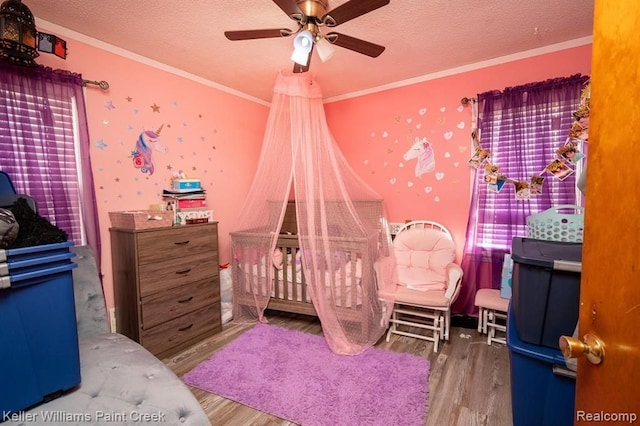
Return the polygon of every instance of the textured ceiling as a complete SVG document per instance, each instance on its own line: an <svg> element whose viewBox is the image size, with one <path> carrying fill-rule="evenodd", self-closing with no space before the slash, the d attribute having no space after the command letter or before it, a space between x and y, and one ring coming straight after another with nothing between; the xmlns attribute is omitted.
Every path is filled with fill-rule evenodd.
<svg viewBox="0 0 640 426"><path fill-rule="evenodd" d="M335 31L385 46L386 50L377 58L371 58L339 47L331 60L322 63L315 52L311 60L310 70L322 88L325 98L340 98L356 92L369 91L392 84L516 53L585 38L592 36L593 0L392 0L388 5L338 26ZM264 101L270 102L275 75L280 71L292 69L292 37L229 42L223 35L226 30L277 28L296 29L295 23L271 0L56 0L22 0L35 15L37 26L42 20L94 39L98 40ZM329 0L329 10L343 4L346 0Z"/></svg>

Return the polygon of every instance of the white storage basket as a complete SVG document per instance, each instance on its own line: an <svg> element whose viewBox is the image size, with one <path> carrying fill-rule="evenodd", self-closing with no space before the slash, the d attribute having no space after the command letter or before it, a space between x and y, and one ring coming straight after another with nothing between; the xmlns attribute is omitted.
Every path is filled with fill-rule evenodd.
<svg viewBox="0 0 640 426"><path fill-rule="evenodd" d="M539 213L527 217L526 220L528 232L528 237L542 240L566 242L583 242L584 214L584 208L576 205L559 205ZM562 213L559 211L570 211L573 213Z"/></svg>

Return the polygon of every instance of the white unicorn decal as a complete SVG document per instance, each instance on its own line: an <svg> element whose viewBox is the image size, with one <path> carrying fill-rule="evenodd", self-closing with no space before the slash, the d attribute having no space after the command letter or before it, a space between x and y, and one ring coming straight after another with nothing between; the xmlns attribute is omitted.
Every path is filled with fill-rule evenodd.
<svg viewBox="0 0 640 426"><path fill-rule="evenodd" d="M403 155L403 159L407 161L411 159L417 158L417 161L415 169L415 176L420 177L424 174L435 170L435 161L432 147L425 136L423 139L416 137L414 142L410 149Z"/></svg>

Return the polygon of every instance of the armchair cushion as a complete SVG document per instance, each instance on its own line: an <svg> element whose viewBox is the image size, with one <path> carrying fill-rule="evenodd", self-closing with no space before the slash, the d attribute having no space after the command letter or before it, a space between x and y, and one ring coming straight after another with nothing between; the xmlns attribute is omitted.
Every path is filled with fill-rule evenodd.
<svg viewBox="0 0 640 426"><path fill-rule="evenodd" d="M421 307L425 306L445 308L450 305L450 301L446 296L444 290L418 291L413 290L406 287L398 286L394 294L394 301L399 304L416 306Z"/></svg>
<svg viewBox="0 0 640 426"><path fill-rule="evenodd" d="M411 228L398 234L394 242L394 247L398 272L398 280L399 284L411 289L424 291L431 290L442 290L446 288L448 280L447 267L455 260L455 245L447 236L440 231L427 228Z"/></svg>

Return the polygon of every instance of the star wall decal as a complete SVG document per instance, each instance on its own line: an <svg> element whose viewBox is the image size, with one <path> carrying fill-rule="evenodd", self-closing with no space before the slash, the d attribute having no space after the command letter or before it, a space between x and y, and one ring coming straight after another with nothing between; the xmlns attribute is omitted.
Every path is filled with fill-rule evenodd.
<svg viewBox="0 0 640 426"><path fill-rule="evenodd" d="M132 97L130 96L128 96L124 99L126 99L126 101L130 103L131 101L132 103Z"/></svg>
<svg viewBox="0 0 640 426"><path fill-rule="evenodd" d="M111 100L107 100L109 101L105 101L104 104L105 108L109 110L115 109L115 106Z"/></svg>
<svg viewBox="0 0 640 426"><path fill-rule="evenodd" d="M156 104L154 103L151 107L152 110L155 114L155 112L159 113L160 111L160 107Z"/></svg>

